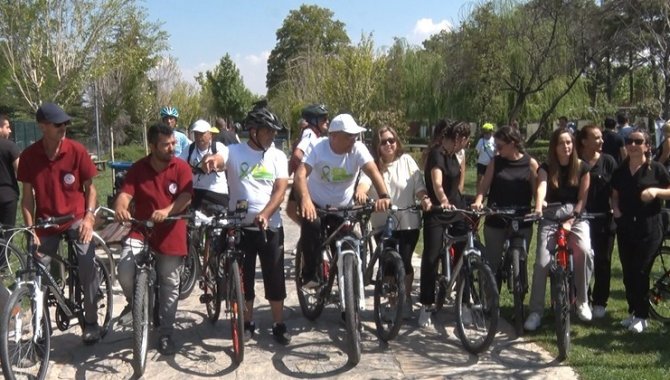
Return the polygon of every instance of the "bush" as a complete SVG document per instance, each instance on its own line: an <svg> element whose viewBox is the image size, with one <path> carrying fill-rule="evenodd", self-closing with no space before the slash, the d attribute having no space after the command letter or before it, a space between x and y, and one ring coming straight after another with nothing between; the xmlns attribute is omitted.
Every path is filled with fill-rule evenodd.
<svg viewBox="0 0 670 380"><path fill-rule="evenodd" d="M115 148L115 161L125 161L134 162L141 158L145 156L145 151L143 146L138 144L133 144L129 145L120 146Z"/></svg>

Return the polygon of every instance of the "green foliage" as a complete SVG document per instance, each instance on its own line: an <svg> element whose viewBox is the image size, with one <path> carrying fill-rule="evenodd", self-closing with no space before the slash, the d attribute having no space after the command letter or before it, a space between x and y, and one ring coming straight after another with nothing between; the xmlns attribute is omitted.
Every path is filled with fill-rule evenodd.
<svg viewBox="0 0 670 380"><path fill-rule="evenodd" d="M125 161L134 162L145 156L146 156L144 146L137 144L133 144L129 145L125 145L115 148L115 161Z"/></svg>
<svg viewBox="0 0 670 380"><path fill-rule="evenodd" d="M250 91L245 86L238 69L228 53L226 54L212 71L207 71L198 75L196 79L202 87L207 99L209 114L221 116L229 120L242 120L250 107L254 97Z"/></svg>

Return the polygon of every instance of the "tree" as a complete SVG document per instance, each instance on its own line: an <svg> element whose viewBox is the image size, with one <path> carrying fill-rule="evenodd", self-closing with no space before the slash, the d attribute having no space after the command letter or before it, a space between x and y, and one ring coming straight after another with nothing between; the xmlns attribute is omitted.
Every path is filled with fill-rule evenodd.
<svg viewBox="0 0 670 380"><path fill-rule="evenodd" d="M350 42L342 22L333 20L333 12L328 9L313 5L302 5L298 10L292 10L284 20L283 24L276 32L277 42L268 59L268 70L266 82L268 93L274 90L277 85L286 78L286 69L293 64L295 59L308 50L315 54L322 54L327 55L335 53L343 46L347 46Z"/></svg>
<svg viewBox="0 0 670 380"><path fill-rule="evenodd" d="M100 54L102 44L111 37L116 27L122 27L126 20L121 16L124 9L133 5L134 0L57 0L49 1L28 0L1 2L0 7L0 52L5 63L10 71L12 84L31 110L36 110L43 101L53 101L66 105L79 102L84 86L88 83L98 67L105 63L95 58Z"/></svg>
<svg viewBox="0 0 670 380"><path fill-rule="evenodd" d="M220 61L218 65L212 70L204 73L199 73L196 79L202 88L205 94L210 97L210 111L213 115L222 116L229 120L242 120L250 107L254 97L250 90L246 87L236 65L227 53Z"/></svg>

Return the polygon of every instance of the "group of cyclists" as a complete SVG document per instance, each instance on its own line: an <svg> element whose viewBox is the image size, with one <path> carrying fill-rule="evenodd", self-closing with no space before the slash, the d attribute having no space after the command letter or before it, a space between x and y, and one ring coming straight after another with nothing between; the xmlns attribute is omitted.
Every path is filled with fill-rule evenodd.
<svg viewBox="0 0 670 380"><path fill-rule="evenodd" d="M429 326L434 309L437 262L445 229L454 236L467 233L465 222L441 209L491 206L517 208L519 213L568 217L569 244L574 253L578 318L587 321L605 316L609 294L611 255L616 232L630 317L621 322L634 333L646 329L649 309L646 299L652 258L662 240L661 199L670 199L670 176L663 163L652 160L648 132L623 124L615 132L608 118L605 131L593 123L576 130L561 126L552 133L546 162L539 163L526 152L517 127L484 125L477 147L477 192L474 200L464 197L465 157L471 134L471 124L443 119L434 126L433 137L420 166L405 150L397 129L387 125L373 131L371 149L360 138L365 129L347 113L330 118L325 105L311 104L302 109L300 139L291 147L290 158L274 145L276 134L285 128L265 102L259 102L249 111L241 126L248 132L248 141L225 146L212 136L218 129L199 119L190 127L194 142L176 128L179 114L173 106L160 110L161 122L148 128L149 155L132 164L113 204L116 221L151 220L157 223L148 242L152 250L158 253L156 266L159 288L159 353L172 356L178 350L172 338L178 302L180 273L187 250L187 221L181 220L162 223L167 217L184 213L190 208L206 210L208 205L225 205L233 210L239 199L249 202L246 222L256 226L245 228L239 247L244 251L245 339L253 338L256 330L253 315L256 258L260 260L265 291L272 315L272 337L281 344L288 344L292 337L282 317L286 295L281 207L292 174L294 182L287 201L287 215L299 224L305 261L302 276L306 287L316 287L322 280L317 271L322 223L337 223L332 220L320 220L316 208L343 207L373 199L376 207L371 223L378 231L384 226L385 212L392 204L402 208L419 204L423 213L410 209L398 212L394 236L399 242L398 251L404 262L407 296L406 318L412 317L411 287L414 275L411 260L423 226L423 248L420 275L418 325ZM27 226L38 218L74 214L76 219L57 228L38 231L39 251L46 263L57 248L60 234L67 232L78 236L76 245L87 319L82 340L89 345L100 340L100 328L95 321L97 279L92 268L95 251L91 241L97 192L92 180L97 171L84 146L65 136L71 117L57 104L43 103L35 113L43 138L21 152L15 177L24 185L20 208ZM526 330L538 329L545 305L545 289L550 251L555 245L555 224L540 222L537 231L537 245ZM117 266L117 277L129 304L133 296L134 256L142 252L143 227L133 224ZM499 218L489 215L484 226L485 260L496 273L507 231ZM602 219L588 222L578 217L584 211L609 215ZM533 234L531 221L519 229L529 243ZM131 307L125 306L118 320L131 319ZM603 151L604 146L618 156L614 158ZM553 209L544 209L545 204L561 204Z"/></svg>

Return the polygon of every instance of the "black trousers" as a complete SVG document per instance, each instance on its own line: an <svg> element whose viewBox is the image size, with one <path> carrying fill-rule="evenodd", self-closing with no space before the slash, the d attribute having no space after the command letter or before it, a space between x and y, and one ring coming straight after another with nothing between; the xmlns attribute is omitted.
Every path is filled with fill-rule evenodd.
<svg viewBox="0 0 670 380"><path fill-rule="evenodd" d="M302 218L301 227L300 243L303 252L304 264L302 273L303 279L309 280L316 279L316 274L320 272L317 269L321 259L321 252L319 248L324 240L327 236L323 236L322 232L324 227L326 228L326 233L329 234L343 222L343 218L336 215L327 215L323 218L317 217L313 222ZM335 252L333 244L333 254Z"/></svg>
<svg viewBox="0 0 670 380"><path fill-rule="evenodd" d="M256 257L260 260L265 292L265 298L270 301L283 301L286 297L285 275L284 268L284 257L283 252L280 248L280 231L266 230L267 242L264 242L261 232L256 230L250 230L244 229L240 247L245 252L243 267L245 300L249 301L255 299L255 292L254 288L256 268Z"/></svg>
<svg viewBox="0 0 670 380"><path fill-rule="evenodd" d="M4 202L0 202L0 224L7 226L15 226L16 222L17 210L18 200L17 199L13 200ZM11 236L6 232L4 238L7 239Z"/></svg>
<svg viewBox="0 0 670 380"><path fill-rule="evenodd" d="M594 270L593 274L594 280L591 295L593 305L606 307L610 292L611 268L611 261L614 244L614 230L612 226L612 219L610 217L603 219L596 219L589 221L591 242L594 253Z"/></svg>

